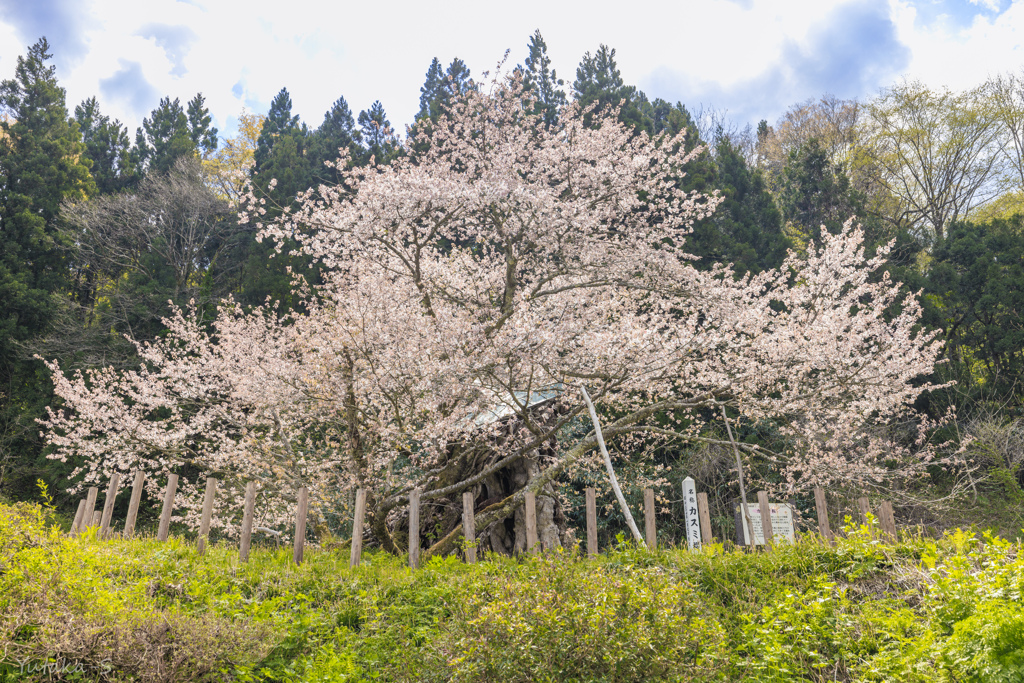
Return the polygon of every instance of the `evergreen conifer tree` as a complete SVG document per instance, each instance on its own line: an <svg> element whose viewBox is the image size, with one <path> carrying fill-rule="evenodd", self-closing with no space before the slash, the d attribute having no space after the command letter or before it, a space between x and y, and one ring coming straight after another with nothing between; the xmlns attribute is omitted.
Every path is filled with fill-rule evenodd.
<svg viewBox="0 0 1024 683"><path fill-rule="evenodd" d="M344 97L340 97L325 114L323 124L310 136L308 158L311 178L315 182L339 183L341 179L336 170L326 166L324 162L335 162L338 158L340 149L348 150L351 164L360 150L357 144L362 135L356 128L352 112Z"/></svg>
<svg viewBox="0 0 1024 683"><path fill-rule="evenodd" d="M205 105L205 100L202 94L198 93L188 104L187 111L189 134L195 149L205 156L211 154L216 150L218 145L217 128L212 126L212 119L208 110Z"/></svg>
<svg viewBox="0 0 1024 683"><path fill-rule="evenodd" d="M142 127L136 131L136 146L139 152L141 162L145 164L145 171L166 174L179 157L195 154L196 146L193 142L187 116L178 99L171 100L168 96L160 100L158 107L152 111L150 117L144 118Z"/></svg>
<svg viewBox="0 0 1024 683"><path fill-rule="evenodd" d="M538 113L542 113L546 125L552 125L556 122L558 109L566 103L566 94L562 88L564 81L558 78L555 70L550 68L550 59L547 55L547 47L539 29L529 38L529 54L526 59L523 71L524 84L538 98L534 109Z"/></svg>
<svg viewBox="0 0 1024 683"><path fill-rule="evenodd" d="M35 421L51 398L51 390L41 381L45 370L21 345L46 332L56 312L56 294L69 287L69 272L55 222L63 200L83 200L96 192L77 122L69 117L63 88L58 85L55 67L46 63L51 57L48 41L43 37L17 59L14 78L0 83L0 175L0 369L0 457L14 468L13 490L27 489L41 472L36 461L40 449Z"/></svg>
<svg viewBox="0 0 1024 683"><path fill-rule="evenodd" d="M382 104L379 100L374 102L370 109L361 111L358 118L362 140L367 160L372 157L377 164L387 164L398 151L398 138L394 133Z"/></svg>
<svg viewBox="0 0 1024 683"><path fill-rule="evenodd" d="M90 170L99 194L109 194L119 192L135 186L139 180L137 152L132 147L127 128L117 119L112 119L101 113L96 98L92 97L75 107L75 118L79 126L86 149L86 156L92 163Z"/></svg>

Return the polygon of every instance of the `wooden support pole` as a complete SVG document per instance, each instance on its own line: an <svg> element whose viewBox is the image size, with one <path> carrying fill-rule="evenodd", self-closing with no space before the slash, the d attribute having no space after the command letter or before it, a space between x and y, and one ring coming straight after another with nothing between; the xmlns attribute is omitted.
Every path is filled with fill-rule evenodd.
<svg viewBox="0 0 1024 683"><path fill-rule="evenodd" d="M649 551L654 551L657 546L656 526L655 515L655 501L653 488L645 488L643 492L644 502L645 524L645 540Z"/></svg>
<svg viewBox="0 0 1024 683"><path fill-rule="evenodd" d="M96 502L98 495L98 487L90 487L87 492L86 503L82 524L81 531L84 531L94 525L94 516Z"/></svg>
<svg viewBox="0 0 1024 683"><path fill-rule="evenodd" d="M293 550L293 558L296 565L301 565L303 559L304 545L305 540L308 509L308 490L305 486L298 490L298 497L296 509L295 530L295 534Z"/></svg>
<svg viewBox="0 0 1024 683"><path fill-rule="evenodd" d="M119 473L115 472L111 477L106 494L101 520L99 537L102 539L108 538L113 510L115 500L120 481Z"/></svg>
<svg viewBox="0 0 1024 683"><path fill-rule="evenodd" d="M256 482L249 482L246 486L239 551L239 558L241 563L247 563L250 552L252 528L254 520L254 510L256 491Z"/></svg>
<svg viewBox="0 0 1024 683"><path fill-rule="evenodd" d="M897 533L894 516L893 508L891 502L886 500L881 503L879 510L879 521L882 530L892 543L897 542Z"/></svg>
<svg viewBox="0 0 1024 683"><path fill-rule="evenodd" d="M706 492L698 492L697 497L698 511L702 543L707 544L713 542L713 535L711 527L710 515L708 498Z"/></svg>
<svg viewBox="0 0 1024 683"><path fill-rule="evenodd" d="M765 545L770 546L773 542L773 537L771 519L770 505L767 492L763 491L759 491L757 495L763 534Z"/></svg>
<svg viewBox="0 0 1024 683"><path fill-rule="evenodd" d="M420 498L422 493L420 489L413 489L409 495L409 565L411 569L417 569L420 557Z"/></svg>
<svg viewBox="0 0 1024 683"><path fill-rule="evenodd" d="M361 559L366 501L366 490L360 487L356 492L352 539L351 544L350 566L355 567L359 566Z"/></svg>
<svg viewBox="0 0 1024 683"><path fill-rule="evenodd" d="M536 495L532 492L525 493L525 517L526 539L526 547L528 553L535 554L538 550L538 542L536 512Z"/></svg>
<svg viewBox="0 0 1024 683"><path fill-rule="evenodd" d="M592 487L585 488L586 500L586 527L588 556L595 557L598 553L597 515L596 514L596 490Z"/></svg>
<svg viewBox="0 0 1024 683"><path fill-rule="evenodd" d="M475 522L475 499L472 491L467 491L463 493L463 527L465 543L465 559L467 564L471 564L475 563L477 558L476 547Z"/></svg>
<svg viewBox="0 0 1024 683"><path fill-rule="evenodd" d="M158 541L166 541L169 534L169 529L178 479L178 475L174 474L169 474L168 479L158 531Z"/></svg>
<svg viewBox="0 0 1024 683"><path fill-rule="evenodd" d="M86 506L86 500L84 498L80 500L74 520L70 531L70 535L78 535L83 530L85 525L83 523Z"/></svg>
<svg viewBox="0 0 1024 683"><path fill-rule="evenodd" d="M858 510L860 515L862 524L867 525L868 523L868 515L870 510L868 497L858 497L857 502Z"/></svg>
<svg viewBox="0 0 1024 683"><path fill-rule="evenodd" d="M145 474L140 470L136 472L133 484L129 507L123 534L123 538L129 538L133 535L142 493L143 493Z"/></svg>
<svg viewBox="0 0 1024 683"><path fill-rule="evenodd" d="M209 476L206 481L206 485L198 543L198 551L200 555L204 555L209 539L209 533L212 520L212 516L217 486L217 479Z"/></svg>
<svg viewBox="0 0 1024 683"><path fill-rule="evenodd" d="M90 526L98 528L100 524L102 517L102 510L94 510L92 522Z"/></svg>
<svg viewBox="0 0 1024 683"><path fill-rule="evenodd" d="M819 487L814 487L814 496L817 516L819 527L819 533L825 540L834 545L835 541L834 536L831 530L828 514L827 503L824 490Z"/></svg>

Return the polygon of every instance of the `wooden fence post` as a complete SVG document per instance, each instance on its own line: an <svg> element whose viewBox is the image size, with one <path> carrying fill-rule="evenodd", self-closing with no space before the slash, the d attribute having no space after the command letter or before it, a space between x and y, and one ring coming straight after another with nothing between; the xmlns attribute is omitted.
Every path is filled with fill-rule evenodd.
<svg viewBox="0 0 1024 683"><path fill-rule="evenodd" d="M882 530L889 538L892 543L897 542L897 532L895 524L894 514L891 502L886 500L881 503L879 511L879 520Z"/></svg>
<svg viewBox="0 0 1024 683"><path fill-rule="evenodd" d="M209 476L206 481L206 485L198 543L198 551L200 555L205 554L206 547L208 543L209 532L211 524L215 497L217 486L217 479Z"/></svg>
<svg viewBox="0 0 1024 683"><path fill-rule="evenodd" d="M108 538L109 533L114 504L120 480L119 473L114 472L111 477L106 494L101 520L99 537L102 539Z"/></svg>
<svg viewBox="0 0 1024 683"><path fill-rule="evenodd" d="M465 543L465 558L467 564L472 564L476 562L477 555L476 551L475 520L475 499L472 491L467 491L463 493L463 523Z"/></svg>
<svg viewBox="0 0 1024 683"><path fill-rule="evenodd" d="M825 494L822 488L814 487L814 493L815 503L819 527L819 533L825 540L834 545L834 537L831 531Z"/></svg>
<svg viewBox="0 0 1024 683"><path fill-rule="evenodd" d="M708 498L706 492L699 492L697 495L698 513L699 517L702 542L704 544L712 543L714 539L711 527Z"/></svg>
<svg viewBox="0 0 1024 683"><path fill-rule="evenodd" d="M763 491L759 491L757 496L764 540L766 546L771 546L773 539L771 520L770 504L767 492Z"/></svg>
<svg viewBox="0 0 1024 683"><path fill-rule="evenodd" d="M362 546L366 501L366 490L360 487L356 492L352 539L351 544L350 567L356 567L360 565Z"/></svg>
<svg viewBox="0 0 1024 683"><path fill-rule="evenodd" d="M308 491L306 487L301 487L298 492L298 498L296 510L295 533L293 552L293 558L296 565L301 565L303 558L304 546L308 509Z"/></svg>
<svg viewBox="0 0 1024 683"><path fill-rule="evenodd" d="M70 531L70 535L78 535L84 527L83 523L86 505L86 500L84 498L80 500L74 520Z"/></svg>
<svg viewBox="0 0 1024 683"><path fill-rule="evenodd" d="M166 541L169 534L169 529L178 479L178 475L169 473L158 531L158 541Z"/></svg>
<svg viewBox="0 0 1024 683"><path fill-rule="evenodd" d="M420 505L421 489L413 489L409 495L409 565L412 570L418 568L420 552Z"/></svg>
<svg viewBox="0 0 1024 683"><path fill-rule="evenodd" d="M586 525L588 556L595 557L598 553L597 515L596 514L596 490L592 487L585 488L586 500Z"/></svg>
<svg viewBox="0 0 1024 683"><path fill-rule="evenodd" d="M102 510L95 510L94 513L92 523L90 526L96 527L98 530L102 517Z"/></svg>
<svg viewBox="0 0 1024 683"><path fill-rule="evenodd" d="M656 550L657 544L655 513L655 502L653 489L649 488L645 488L643 492L644 502L645 524L645 538L648 550L652 551Z"/></svg>
<svg viewBox="0 0 1024 683"><path fill-rule="evenodd" d="M123 533L123 538L130 538L134 533L137 515L144 486L145 475L142 470L137 471L134 479L128 512Z"/></svg>
<svg viewBox="0 0 1024 683"><path fill-rule="evenodd" d="M527 552L534 554L538 551L537 547L538 543L536 514L536 498L534 492L527 492L525 495L525 516L526 546Z"/></svg>
<svg viewBox="0 0 1024 683"><path fill-rule="evenodd" d="M862 524L867 525L868 523L868 515L870 510L868 497L859 497L857 500L857 504L861 519Z"/></svg>
<svg viewBox="0 0 1024 683"><path fill-rule="evenodd" d="M239 558L241 563L247 563L250 552L252 528L254 520L254 508L256 492L256 482L249 482L246 486L239 551Z"/></svg>
<svg viewBox="0 0 1024 683"><path fill-rule="evenodd" d="M88 528L94 525L94 516L96 502L98 495L98 487L89 487L87 494L86 503L81 530L83 531Z"/></svg>

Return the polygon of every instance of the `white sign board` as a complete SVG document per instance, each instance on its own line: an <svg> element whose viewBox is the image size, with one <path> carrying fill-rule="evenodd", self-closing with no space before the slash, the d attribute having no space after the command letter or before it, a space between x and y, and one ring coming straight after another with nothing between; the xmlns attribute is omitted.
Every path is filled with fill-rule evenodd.
<svg viewBox="0 0 1024 683"><path fill-rule="evenodd" d="M697 494L694 481L690 476L683 480L683 497L685 509L685 520L687 535L688 546L691 551L699 550L701 547L701 539L698 512Z"/></svg>
<svg viewBox="0 0 1024 683"><path fill-rule="evenodd" d="M792 511L787 503L773 503L769 507L773 538L774 542L786 541L791 543L795 541L795 532ZM753 529L754 545L765 545L759 504L748 504L750 522ZM742 545L749 545L746 524L741 512L741 505L737 505L735 514L737 537L737 544Z"/></svg>

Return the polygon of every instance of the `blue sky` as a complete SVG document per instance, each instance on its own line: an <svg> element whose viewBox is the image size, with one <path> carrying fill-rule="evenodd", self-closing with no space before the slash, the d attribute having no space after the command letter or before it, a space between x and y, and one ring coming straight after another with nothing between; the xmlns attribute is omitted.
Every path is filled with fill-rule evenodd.
<svg viewBox="0 0 1024 683"><path fill-rule="evenodd" d="M203 0L0 0L0 78L12 77L17 57L42 34L48 36L70 107L95 94L103 111L135 129L163 95L187 99L202 91L222 135L232 133L242 108L263 113L282 86L290 89L296 113L313 128L340 95L356 113L380 99L397 129L413 121L426 68L435 55L446 65L458 55L476 75L495 68L508 48L510 66L523 61L529 36L540 28L559 76L571 84L580 58L603 43L615 48L624 79L654 97L683 102L693 111L713 106L738 125L776 119L792 104L828 93L841 97L868 97L901 78L917 78L935 87L967 88L991 75L1024 69L1024 0L688 0L625 3L600 0L584 3L526 0L510 3L400 1L383 4L297 0L286 2Z"/></svg>

